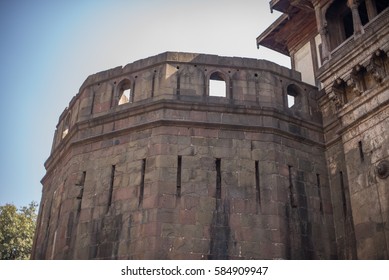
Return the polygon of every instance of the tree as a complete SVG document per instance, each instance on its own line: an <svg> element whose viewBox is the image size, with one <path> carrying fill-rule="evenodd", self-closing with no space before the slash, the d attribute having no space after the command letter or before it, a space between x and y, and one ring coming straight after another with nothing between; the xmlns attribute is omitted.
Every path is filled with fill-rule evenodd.
<svg viewBox="0 0 389 280"><path fill-rule="evenodd" d="M38 204L32 201L27 207L25 206L18 211L16 206L12 204L7 204L3 206L0 206L0 259L4 260L6 259L10 260L21 259L29 259L31 253L34 234L36 223L37 214L36 212Z"/></svg>

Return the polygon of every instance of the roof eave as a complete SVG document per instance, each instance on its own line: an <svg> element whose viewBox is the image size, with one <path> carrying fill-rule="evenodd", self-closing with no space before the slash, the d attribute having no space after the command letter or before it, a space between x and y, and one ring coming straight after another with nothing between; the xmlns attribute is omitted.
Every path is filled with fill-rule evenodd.
<svg viewBox="0 0 389 280"><path fill-rule="evenodd" d="M277 42L274 38L274 36L278 31L280 29L285 25L288 20L288 16L287 14L283 14L264 31L256 38L257 45L258 49L260 45L271 49L281 53L282 54L289 56L289 51L286 45L287 44L285 44L281 42Z"/></svg>

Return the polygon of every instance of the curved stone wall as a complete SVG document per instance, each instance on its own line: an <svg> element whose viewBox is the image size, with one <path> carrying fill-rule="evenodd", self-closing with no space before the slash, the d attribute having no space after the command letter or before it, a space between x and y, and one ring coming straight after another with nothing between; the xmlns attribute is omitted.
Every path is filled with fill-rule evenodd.
<svg viewBox="0 0 389 280"><path fill-rule="evenodd" d="M316 100L319 94L315 88L302 82L298 73L270 62L252 59L220 57L209 55L168 52L89 76L59 119L50 157L45 164L47 172L42 180L43 190L33 257L37 259L232 259L335 258L336 252L321 119ZM213 80L224 82L225 87L221 97L213 95L210 84Z"/></svg>

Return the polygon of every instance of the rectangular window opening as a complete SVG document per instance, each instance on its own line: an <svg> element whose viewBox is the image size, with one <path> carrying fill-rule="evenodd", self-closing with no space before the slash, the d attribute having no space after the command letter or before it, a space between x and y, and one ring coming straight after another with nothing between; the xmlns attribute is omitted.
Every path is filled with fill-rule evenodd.
<svg viewBox="0 0 389 280"><path fill-rule="evenodd" d="M155 69L152 79L152 86L151 93L151 97L154 97L155 85L156 71Z"/></svg>
<svg viewBox="0 0 389 280"><path fill-rule="evenodd" d="M210 80L209 83L209 96L224 97L226 97L226 82L223 80Z"/></svg>
<svg viewBox="0 0 389 280"><path fill-rule="evenodd" d="M83 172L80 184L82 186L84 186L86 178L86 171L83 171Z"/></svg>
<svg viewBox="0 0 389 280"><path fill-rule="evenodd" d="M145 177L146 165L146 159L143 159L142 161L141 178L140 188L139 197L139 201L138 205L139 207L142 206L144 194Z"/></svg>
<svg viewBox="0 0 389 280"><path fill-rule="evenodd" d="M360 157L361 162L364 162L364 157L363 146L362 141L359 141L358 144L359 151Z"/></svg>
<svg viewBox="0 0 389 280"><path fill-rule="evenodd" d="M181 197L181 181L182 165L182 156L178 156L177 167L177 188L176 193L177 197Z"/></svg>
<svg viewBox="0 0 389 280"><path fill-rule="evenodd" d="M96 94L93 90L91 105L90 112L90 114L93 114L94 110L95 95Z"/></svg>
<svg viewBox="0 0 389 280"><path fill-rule="evenodd" d="M78 199L79 201L77 212L79 212L81 211L81 207L83 196L84 188L86 177L86 171L83 171L81 178L79 183L80 191L77 197L77 201Z"/></svg>
<svg viewBox="0 0 389 280"><path fill-rule="evenodd" d="M130 102L133 103L134 102L135 90L136 83L134 80L132 87L132 89L130 97Z"/></svg>
<svg viewBox="0 0 389 280"><path fill-rule="evenodd" d="M82 199L83 192L86 176L86 171L83 171L83 172L79 181L77 185L76 183L76 186L80 187L80 192L78 196L77 195L77 199Z"/></svg>
<svg viewBox="0 0 389 280"><path fill-rule="evenodd" d="M216 168L216 197L217 199L221 199L221 159L219 158L217 158L215 162Z"/></svg>
<svg viewBox="0 0 389 280"><path fill-rule="evenodd" d="M178 74L177 77L177 85L176 94L179 95L180 95L180 74Z"/></svg>
<svg viewBox="0 0 389 280"><path fill-rule="evenodd" d="M343 212L345 219L347 215L347 206L346 195L345 191L346 191L344 183L344 178L343 173L341 170L339 173L340 179L340 183L342 199L343 208Z"/></svg>
<svg viewBox="0 0 389 280"><path fill-rule="evenodd" d="M255 161L255 178L256 192L256 196L257 202L260 206L261 202L261 199L260 186L259 169L259 160Z"/></svg>

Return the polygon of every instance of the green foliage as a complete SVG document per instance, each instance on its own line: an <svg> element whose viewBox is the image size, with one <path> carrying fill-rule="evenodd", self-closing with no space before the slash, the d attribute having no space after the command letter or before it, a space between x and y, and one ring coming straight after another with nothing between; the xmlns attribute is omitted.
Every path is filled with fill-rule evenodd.
<svg viewBox="0 0 389 280"><path fill-rule="evenodd" d="M36 223L37 214L36 212L38 204L32 201L27 207L25 206L18 211L15 205L9 204L0 207L0 260L21 259L29 259L31 253L34 234Z"/></svg>

